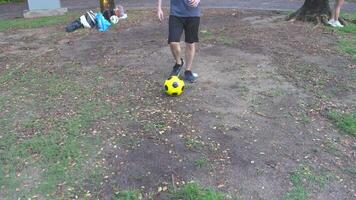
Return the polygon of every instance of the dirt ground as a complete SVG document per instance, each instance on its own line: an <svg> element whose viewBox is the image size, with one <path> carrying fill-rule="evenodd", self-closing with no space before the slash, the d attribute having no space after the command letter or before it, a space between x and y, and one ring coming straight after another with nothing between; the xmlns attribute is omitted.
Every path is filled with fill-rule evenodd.
<svg viewBox="0 0 356 200"><path fill-rule="evenodd" d="M95 97L120 110L113 117L96 119L87 130L88 134L99 135L103 143L96 155L91 155L87 166L98 165L103 171L103 179L99 185L87 180L82 186L74 187L74 191L90 191L91 198L112 199L118 190L137 189L141 191L145 199L168 199L166 192L157 192L157 188L166 185L178 186L193 180L227 194L227 199L283 199L296 187L291 180L292 173L299 170L321 181L309 182L303 179L303 185L311 192L308 199L323 200L347 200L356 198L355 170L356 162L356 138L340 132L324 114L328 109L335 108L345 111L355 110L356 67L350 56L340 53L336 44L339 37L333 30L304 23L284 21L285 14L271 11L247 11L228 9L206 9L201 20L200 42L193 68L199 75L198 83L188 84L184 94L177 98L168 97L163 94L163 82L169 73L173 62L166 40L168 22L158 23L151 10L128 11L130 19L104 33L93 30L82 30L69 34L64 33L62 26L22 30L12 30L0 33L1 75L14 66L20 66L23 74L32 67L50 74L55 74L80 86L94 88ZM72 98L69 93L58 98L57 103L50 108L26 107L44 99L27 97L21 100L24 109L18 111L15 120L20 121L32 114L45 121L53 116L60 116L71 112ZM2 85L1 95L10 94L6 85ZM31 137L33 133L27 128L20 133ZM58 186L56 192L60 195L62 187ZM197 165L198 160L202 161L202 165Z"/></svg>

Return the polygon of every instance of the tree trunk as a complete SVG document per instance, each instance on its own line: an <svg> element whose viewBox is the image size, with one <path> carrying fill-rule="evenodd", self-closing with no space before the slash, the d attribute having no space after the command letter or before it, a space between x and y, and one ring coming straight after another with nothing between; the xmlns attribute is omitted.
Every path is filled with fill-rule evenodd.
<svg viewBox="0 0 356 200"><path fill-rule="evenodd" d="M330 5L329 4L329 0L305 0L305 1L302 7L288 17L288 20L312 21L314 22L326 24L331 13Z"/></svg>
<svg viewBox="0 0 356 200"><path fill-rule="evenodd" d="M104 11L109 9L113 9L115 8L115 4L114 0L100 0L100 6L101 12L105 12Z"/></svg>

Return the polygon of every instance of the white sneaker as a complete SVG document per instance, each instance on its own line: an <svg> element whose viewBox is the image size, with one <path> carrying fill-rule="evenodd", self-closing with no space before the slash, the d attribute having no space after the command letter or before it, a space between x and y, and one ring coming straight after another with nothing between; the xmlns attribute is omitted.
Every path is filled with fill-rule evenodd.
<svg viewBox="0 0 356 200"><path fill-rule="evenodd" d="M335 20L334 19L330 19L327 23L333 27L336 27Z"/></svg>
<svg viewBox="0 0 356 200"><path fill-rule="evenodd" d="M339 28L343 28L344 27L337 19L335 22L334 20L335 27Z"/></svg>

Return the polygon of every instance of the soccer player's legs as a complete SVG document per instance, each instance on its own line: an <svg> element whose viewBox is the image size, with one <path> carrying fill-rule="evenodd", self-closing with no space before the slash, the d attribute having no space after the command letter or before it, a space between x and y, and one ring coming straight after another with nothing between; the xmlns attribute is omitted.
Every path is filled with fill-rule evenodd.
<svg viewBox="0 0 356 200"><path fill-rule="evenodd" d="M186 68L187 68L184 74L185 81L186 80L190 82L195 82L197 78L197 74L192 72L192 66L195 55L196 49L196 43L200 41L198 36L199 30L200 18L198 17L189 17L188 19L187 17L184 26L185 35L186 49Z"/></svg>
<svg viewBox="0 0 356 200"><path fill-rule="evenodd" d="M176 62L170 75L173 76L179 76L179 75L184 63L181 54L180 40L183 32L184 27L183 26L183 19L179 17L173 16L171 15L169 18L169 35L168 42L170 45L171 50L173 55Z"/></svg>

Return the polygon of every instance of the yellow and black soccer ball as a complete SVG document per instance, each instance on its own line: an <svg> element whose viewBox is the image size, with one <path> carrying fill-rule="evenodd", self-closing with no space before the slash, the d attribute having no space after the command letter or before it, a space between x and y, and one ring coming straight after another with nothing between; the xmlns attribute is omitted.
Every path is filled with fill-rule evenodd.
<svg viewBox="0 0 356 200"><path fill-rule="evenodd" d="M177 76L171 76L165 81L164 85L165 89L165 93L168 95L174 96L178 96L182 94L184 90L185 85L183 80L181 79Z"/></svg>

